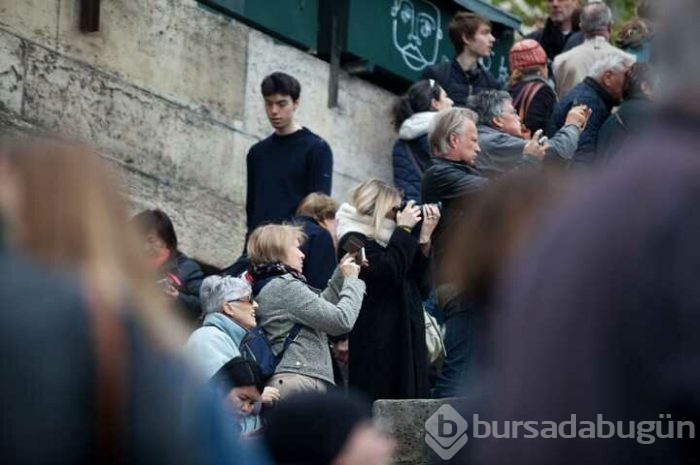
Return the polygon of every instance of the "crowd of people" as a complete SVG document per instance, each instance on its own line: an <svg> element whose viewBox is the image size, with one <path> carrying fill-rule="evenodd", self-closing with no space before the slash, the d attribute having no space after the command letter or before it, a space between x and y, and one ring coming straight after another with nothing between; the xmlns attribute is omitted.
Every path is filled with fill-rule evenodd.
<svg viewBox="0 0 700 465"><path fill-rule="evenodd" d="M543 28L514 44L510 52L511 79L504 90L479 61L490 55L495 41L489 21L473 13L457 13L448 27L457 58L429 68L394 104L393 183L371 178L357 184L341 204L331 197L333 162L331 145L295 120L303 89L292 75L276 71L261 81L261 94L273 134L252 146L247 155L246 233L244 250L233 264L222 269L198 262L181 251L173 221L160 208L145 210L130 218L110 172L91 147L49 136L5 142L0 159L1 274L6 284L0 291L5 321L2 332L4 411L12 422L2 454L38 464L62 456L69 462L245 463L377 465L390 463L395 444L370 421L372 400L468 397L464 410L500 419L591 414L597 407L625 418L649 410L648 399L658 399L674 413L698 418L697 383L692 385L694 344L696 290L690 283L698 255L693 247L699 166L689 155L667 165L655 178L650 160L629 171L630 148L658 124L651 117L659 83L647 59L655 30L650 2L640 1L638 19L622 27L617 47L611 44L613 15L602 1L548 0L549 15ZM505 448L491 440L462 452L485 463L613 463L622 453L617 443L592 455L517 441ZM616 368L630 376L674 376L672 390L650 386L624 404L617 391L626 378ZM698 140L679 104L665 133L690 155ZM653 334L668 345L643 355L656 361L653 367L634 357L643 336ZM626 311L637 308L641 298L650 308L631 329ZM638 195L639 183L660 183L666 196ZM684 444L682 450L653 449L661 457L698 457ZM560 395L578 384L590 387L595 399L580 392L567 401ZM629 354L600 361L613 348L613 334ZM665 229L653 218L692 219ZM35 447L34 438L53 434L52 446ZM655 257L659 243L672 249L667 257ZM672 305L675 320L658 319ZM600 316L597 323L582 315L587 310ZM640 245L625 241L628 231Z"/></svg>

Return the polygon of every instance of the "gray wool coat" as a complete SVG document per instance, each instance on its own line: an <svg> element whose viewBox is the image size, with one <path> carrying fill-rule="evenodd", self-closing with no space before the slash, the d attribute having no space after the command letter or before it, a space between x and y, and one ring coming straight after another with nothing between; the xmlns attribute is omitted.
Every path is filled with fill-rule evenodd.
<svg viewBox="0 0 700 465"><path fill-rule="evenodd" d="M339 336L350 332L359 314L365 291L365 284L360 278L344 278L337 268L327 287L320 295L303 282L288 274L273 279L265 285L256 297L259 307L256 312L258 324L266 330L276 353L282 350L283 342L295 323L304 325L296 338L290 345L276 369L276 373L290 373L299 374L322 380L334 385L331 358L326 335Z"/></svg>

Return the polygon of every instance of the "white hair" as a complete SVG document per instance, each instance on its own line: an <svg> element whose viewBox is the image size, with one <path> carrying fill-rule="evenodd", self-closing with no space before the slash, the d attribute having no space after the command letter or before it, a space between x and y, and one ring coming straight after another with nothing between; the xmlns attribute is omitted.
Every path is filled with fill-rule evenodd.
<svg viewBox="0 0 700 465"><path fill-rule="evenodd" d="M633 64L634 64L634 60L624 55L617 53L613 53L606 55L594 63L588 73L588 77L598 78L608 71L619 72L623 72Z"/></svg>
<svg viewBox="0 0 700 465"><path fill-rule="evenodd" d="M584 6L581 13L580 22L580 27L583 32L589 34L608 31L609 28L613 22L613 14L611 8L601 1L593 1Z"/></svg>

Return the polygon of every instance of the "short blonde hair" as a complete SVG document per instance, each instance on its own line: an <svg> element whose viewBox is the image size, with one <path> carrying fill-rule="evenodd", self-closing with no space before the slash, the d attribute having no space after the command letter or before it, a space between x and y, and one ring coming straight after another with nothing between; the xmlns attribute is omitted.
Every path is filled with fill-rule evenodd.
<svg viewBox="0 0 700 465"><path fill-rule="evenodd" d="M464 108L452 108L438 112L431 122L429 128L429 137L430 147L432 155L443 155L449 152L450 148L449 140L452 134L460 134L465 120L469 120L477 124L478 120L478 116L474 111Z"/></svg>
<svg viewBox="0 0 700 465"><path fill-rule="evenodd" d="M334 219L338 208L338 204L334 199L327 195L319 192L315 192L308 195L302 200L297 209L296 214L302 216L307 216L312 218L317 222L329 219Z"/></svg>
<svg viewBox="0 0 700 465"><path fill-rule="evenodd" d="M395 203L400 201L402 197L401 192L396 188L378 179L371 179L360 184L351 190L349 194L349 203L357 210L358 214L371 217L375 233L379 231L383 220L389 211L393 208Z"/></svg>
<svg viewBox="0 0 700 465"><path fill-rule="evenodd" d="M269 263L283 262L286 257L286 249L298 242L300 244L304 242L306 237L302 231L301 227L283 224L268 224L256 228L252 233L249 238L247 246L248 257L251 264L258 265Z"/></svg>

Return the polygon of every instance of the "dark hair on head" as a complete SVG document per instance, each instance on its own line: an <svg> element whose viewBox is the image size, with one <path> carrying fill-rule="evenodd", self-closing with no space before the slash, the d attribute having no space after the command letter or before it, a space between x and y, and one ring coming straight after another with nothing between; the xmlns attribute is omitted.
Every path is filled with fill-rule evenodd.
<svg viewBox="0 0 700 465"><path fill-rule="evenodd" d="M222 388L227 392L236 387L241 387L254 386L261 394L266 386L259 368L255 362L241 357L235 357L220 368L212 377L212 382L217 386Z"/></svg>
<svg viewBox="0 0 700 465"><path fill-rule="evenodd" d="M448 26L448 32L452 43L457 53L461 53L463 49L463 37L465 36L469 39L473 38L480 26L483 25L491 26L490 21L476 14L468 12L458 12L451 20Z"/></svg>
<svg viewBox="0 0 700 465"><path fill-rule="evenodd" d="M643 95L643 84L647 84L650 88L654 88L654 77L650 66L646 63L636 63L626 72L625 81L623 89L623 99L627 99L634 96Z"/></svg>
<svg viewBox="0 0 700 465"><path fill-rule="evenodd" d="M165 244L170 251L176 251L178 247L178 242L172 222L168 215L159 209L151 209L143 211L132 218L131 222L141 234L146 235L154 232Z"/></svg>
<svg viewBox="0 0 700 465"><path fill-rule="evenodd" d="M394 106L393 111L393 122L395 130L398 132L403 122L415 113L431 111L431 104L432 100L439 100L442 88L432 79L427 79L418 81L411 86L404 95L401 96Z"/></svg>
<svg viewBox="0 0 700 465"><path fill-rule="evenodd" d="M275 94L286 95L290 96L293 101L295 101L299 99L301 91L301 86L297 79L292 76L282 72L274 72L264 78L261 84L261 92L264 97L267 97Z"/></svg>

